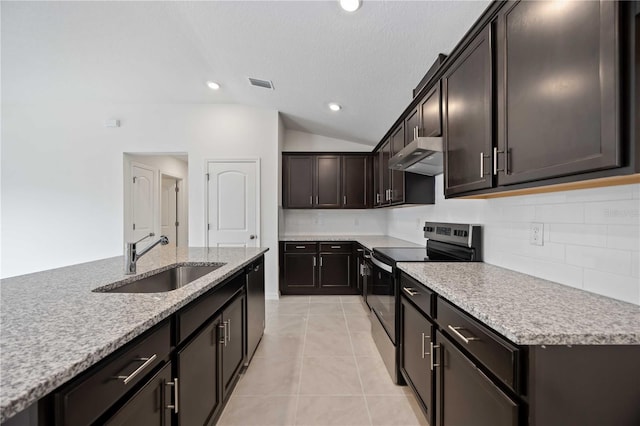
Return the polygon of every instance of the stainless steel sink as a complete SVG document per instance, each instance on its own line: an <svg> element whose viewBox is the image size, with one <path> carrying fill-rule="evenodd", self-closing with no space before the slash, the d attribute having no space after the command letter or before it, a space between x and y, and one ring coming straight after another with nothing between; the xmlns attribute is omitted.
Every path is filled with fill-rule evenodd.
<svg viewBox="0 0 640 426"><path fill-rule="evenodd" d="M168 292L180 288L217 269L224 265L224 263L207 266L177 266L159 273L118 286L111 288L102 287L94 290L94 292L129 293L147 293Z"/></svg>

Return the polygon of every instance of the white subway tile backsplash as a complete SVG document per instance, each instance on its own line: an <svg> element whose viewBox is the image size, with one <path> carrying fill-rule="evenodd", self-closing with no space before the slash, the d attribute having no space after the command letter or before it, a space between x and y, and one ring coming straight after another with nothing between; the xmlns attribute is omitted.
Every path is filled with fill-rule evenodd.
<svg viewBox="0 0 640 426"><path fill-rule="evenodd" d="M593 247L566 245L566 263L583 267L627 276L631 276L631 265L632 257L630 251Z"/></svg>
<svg viewBox="0 0 640 426"><path fill-rule="evenodd" d="M564 223L584 223L585 212L583 204L576 203L578 204L559 204L537 205L535 207L535 222Z"/></svg>
<svg viewBox="0 0 640 426"><path fill-rule="evenodd" d="M547 261L505 252L503 252L501 258L501 262L498 266L557 282L562 284L576 288L583 288L583 268L567 264Z"/></svg>
<svg viewBox="0 0 640 426"><path fill-rule="evenodd" d="M631 276L636 278L640 278L640 255L640 251L636 251L632 252L632 267ZM640 279L638 281L640 286Z"/></svg>
<svg viewBox="0 0 640 426"><path fill-rule="evenodd" d="M548 241L559 243L594 246L602 247L606 246L607 238L607 226L603 225L571 224L564 224L550 223L545 227L545 231L548 230Z"/></svg>
<svg viewBox="0 0 640 426"><path fill-rule="evenodd" d="M584 289L589 291L607 296L632 303L640 304L640 287L638 278L620 275L597 270L585 269L584 278Z"/></svg>
<svg viewBox="0 0 640 426"><path fill-rule="evenodd" d="M585 204L585 223L608 224L620 224L637 225L640 221L640 201L636 200L623 200L619 201L610 201Z"/></svg>
<svg viewBox="0 0 640 426"><path fill-rule="evenodd" d="M612 248L632 250L640 251L640 226L636 225L609 225L606 227L607 231L607 235L606 246Z"/></svg>
<svg viewBox="0 0 640 426"><path fill-rule="evenodd" d="M622 185L603 188L595 188L570 191L566 192L566 201L571 203L574 202L586 202L607 201L633 199L640 191L640 186L636 185Z"/></svg>

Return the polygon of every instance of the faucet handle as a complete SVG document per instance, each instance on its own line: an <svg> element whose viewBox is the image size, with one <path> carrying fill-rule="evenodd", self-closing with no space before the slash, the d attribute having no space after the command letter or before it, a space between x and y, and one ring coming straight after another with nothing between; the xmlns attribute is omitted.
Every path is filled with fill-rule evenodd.
<svg viewBox="0 0 640 426"><path fill-rule="evenodd" d="M169 242L169 240L167 236L163 235L160 237L160 241L161 245L167 245Z"/></svg>
<svg viewBox="0 0 640 426"><path fill-rule="evenodd" d="M155 233L151 232L151 233L145 236L139 240L133 243L133 244L137 244L142 241L148 238L155 236Z"/></svg>

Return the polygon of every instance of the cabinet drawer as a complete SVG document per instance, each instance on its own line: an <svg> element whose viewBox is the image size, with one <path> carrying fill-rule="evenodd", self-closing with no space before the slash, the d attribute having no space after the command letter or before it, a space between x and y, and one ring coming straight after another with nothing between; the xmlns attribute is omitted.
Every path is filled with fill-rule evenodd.
<svg viewBox="0 0 640 426"><path fill-rule="evenodd" d="M433 314L432 310L435 294L420 283L403 273L401 279L400 291L406 299L412 301L426 316L433 318Z"/></svg>
<svg viewBox="0 0 640 426"><path fill-rule="evenodd" d="M244 286L245 280L244 274L240 274L223 285L214 289L186 307L177 314L177 330L178 334L177 343L181 343L191 334L201 326L218 311Z"/></svg>
<svg viewBox="0 0 640 426"><path fill-rule="evenodd" d="M300 252L315 253L317 250L317 244L314 242L293 242L289 243L284 243L284 252Z"/></svg>
<svg viewBox="0 0 640 426"><path fill-rule="evenodd" d="M92 423L123 396L134 388L139 382L168 356L170 351L170 325L168 321L163 325L128 345L124 350L111 356L72 383L55 394L55 400L57 424L68 426L85 425Z"/></svg>
<svg viewBox="0 0 640 426"><path fill-rule="evenodd" d="M489 329L459 309L439 297L437 303L437 322L441 328L445 332L456 342L475 357L501 380L515 391L519 391L518 375L519 361L519 349L505 339Z"/></svg>
<svg viewBox="0 0 640 426"><path fill-rule="evenodd" d="M353 243L335 242L337 243L320 243L320 252L327 252L332 253L330 252L341 253L351 253L353 250Z"/></svg>

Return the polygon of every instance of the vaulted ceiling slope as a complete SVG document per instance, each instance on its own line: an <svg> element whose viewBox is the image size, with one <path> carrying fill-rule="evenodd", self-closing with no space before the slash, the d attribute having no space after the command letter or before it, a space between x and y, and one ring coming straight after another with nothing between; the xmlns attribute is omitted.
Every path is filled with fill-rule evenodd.
<svg viewBox="0 0 640 426"><path fill-rule="evenodd" d="M264 1L204 2L199 1L125 2L1 2L2 103L75 102L124 103L234 103L280 110L288 128L375 145L410 100L411 91L440 52L448 53L487 6L487 1L365 1L356 13L343 12L336 1ZM276 91L248 86L247 76L272 80ZM212 91L204 85L208 79L221 83L220 91ZM333 101L344 106L339 113L330 112L326 105Z"/></svg>

